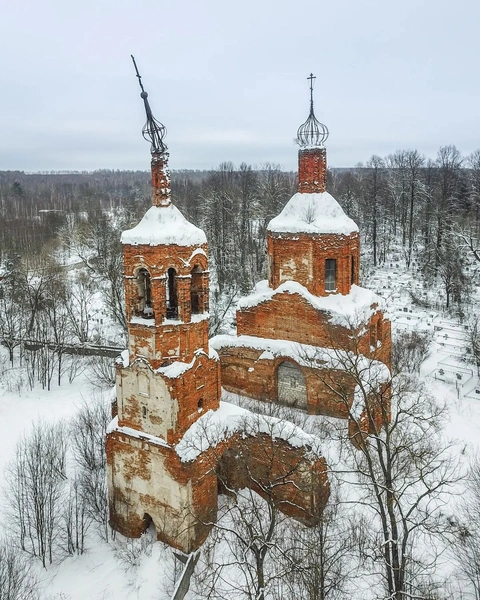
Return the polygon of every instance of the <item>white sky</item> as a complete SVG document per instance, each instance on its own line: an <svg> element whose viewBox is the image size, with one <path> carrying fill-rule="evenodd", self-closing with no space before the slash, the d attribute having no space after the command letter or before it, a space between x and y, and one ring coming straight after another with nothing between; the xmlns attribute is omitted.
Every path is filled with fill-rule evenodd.
<svg viewBox="0 0 480 600"><path fill-rule="evenodd" d="M130 54L135 55L155 117L167 126L171 168L212 168L227 160L259 166L267 162L280 164L284 169L296 169L297 149L293 142L297 128L308 116L308 73L317 75L315 91L316 116L329 127L328 155L331 166L351 166L375 154L384 155L401 148L416 148L433 158L441 145L454 144L466 155L480 146L480 2L476 0L262 0L108 0L4 0L0 12L0 169L43 170L115 168L149 169L149 146L140 135L145 118Z"/></svg>

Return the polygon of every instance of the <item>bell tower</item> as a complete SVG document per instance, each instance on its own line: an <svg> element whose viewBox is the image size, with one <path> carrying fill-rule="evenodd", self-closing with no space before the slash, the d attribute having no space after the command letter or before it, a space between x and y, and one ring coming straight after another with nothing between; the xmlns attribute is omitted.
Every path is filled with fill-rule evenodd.
<svg viewBox="0 0 480 600"><path fill-rule="evenodd" d="M165 126L154 118L133 56L147 119L142 134L151 145L152 205L136 226L122 233L125 299L128 328L128 347L116 365L117 416L111 424L107 438L108 479L111 525L128 537L138 537L150 521L154 523L159 538L186 551L197 545L203 534L200 522L208 522L216 508L216 481L198 465L182 465L173 449L189 427L206 411L218 409L220 396L219 365L215 352L210 352L208 342L209 305L208 290L209 278L207 244L204 232L189 222L171 202Z"/></svg>

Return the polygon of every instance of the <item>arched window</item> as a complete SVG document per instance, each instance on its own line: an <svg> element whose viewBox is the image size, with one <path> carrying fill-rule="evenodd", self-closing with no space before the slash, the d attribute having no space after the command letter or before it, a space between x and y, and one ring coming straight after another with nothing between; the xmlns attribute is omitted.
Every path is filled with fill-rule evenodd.
<svg viewBox="0 0 480 600"><path fill-rule="evenodd" d="M351 258L351 283L352 285L355 284L355 259L353 255Z"/></svg>
<svg viewBox="0 0 480 600"><path fill-rule="evenodd" d="M153 318L154 314L152 305L151 290L151 280L150 275L147 269L142 268L137 271L137 279L138 301L137 307L138 315L147 318Z"/></svg>
<svg viewBox="0 0 480 600"><path fill-rule="evenodd" d="M191 291L190 295L191 307L191 314L197 314L202 312L202 303L201 299L202 293L202 270L200 266L196 265L191 272Z"/></svg>
<svg viewBox="0 0 480 600"><path fill-rule="evenodd" d="M382 321L380 318L377 322L377 342L382 342L383 338L382 331Z"/></svg>
<svg viewBox="0 0 480 600"><path fill-rule="evenodd" d="M177 281L176 272L174 268L169 268L167 272L166 316L167 316L167 319L178 319L178 306L177 285Z"/></svg>
<svg viewBox="0 0 480 600"><path fill-rule="evenodd" d="M295 364L289 361L284 361L279 365L277 373L277 379L278 401L283 404L303 409L307 409L307 393L305 376L299 367Z"/></svg>

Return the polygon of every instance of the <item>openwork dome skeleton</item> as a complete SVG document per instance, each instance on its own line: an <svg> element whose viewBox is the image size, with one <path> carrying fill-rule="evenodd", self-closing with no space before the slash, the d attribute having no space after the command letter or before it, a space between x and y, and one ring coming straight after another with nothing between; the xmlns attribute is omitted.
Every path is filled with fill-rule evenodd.
<svg viewBox="0 0 480 600"><path fill-rule="evenodd" d="M310 112L306 121L298 128L296 141L300 147L323 147L325 141L327 140L329 133L327 126L320 122L319 122L314 113L313 90L313 83L315 76L311 73L308 78L310 81Z"/></svg>
<svg viewBox="0 0 480 600"><path fill-rule="evenodd" d="M148 94L144 89L138 69L133 55L131 55L132 60L134 65L141 90L142 90L140 95L144 102L147 120L142 130L142 134L145 140L150 142L151 146L151 154L164 154L167 150L167 146L163 141L166 135L166 127L160 122L154 118L148 101Z"/></svg>

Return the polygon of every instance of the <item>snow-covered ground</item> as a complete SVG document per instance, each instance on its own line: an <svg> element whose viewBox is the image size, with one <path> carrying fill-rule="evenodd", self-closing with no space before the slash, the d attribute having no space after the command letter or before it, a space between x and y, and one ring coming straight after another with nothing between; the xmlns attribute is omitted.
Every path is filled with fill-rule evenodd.
<svg viewBox="0 0 480 600"><path fill-rule="evenodd" d="M413 306L408 289L418 285L410 273L400 266L388 265L377 270L363 283L386 300L395 335L402 330L431 332L432 338L429 356L422 365L421 374L431 392L450 407L450 418L444 435L459 441L459 459L466 462L479 450L480 430L480 385L476 367L463 359L469 353L466 327L456 319L436 311ZM169 548L158 542L143 541L144 547L133 567L127 557L139 549L138 542L128 542L120 536L109 544L99 539L92 527L87 542L87 552L81 556L70 557L46 570L41 568L40 562L35 566L43 588L41 597L50 600L110 599L167 600L171 597L175 576L181 568ZM59 387L54 385L51 391L42 390L39 385L30 391L19 381L19 369L11 369L4 349L0 347L0 473L4 470L13 455L16 442L40 420L51 422L71 419L83 401L90 402L99 392L93 388L85 373L70 384L66 381ZM1 510L5 505L5 479L0 478ZM436 291L418 290L426 296ZM192 592L186 597L193 599Z"/></svg>

